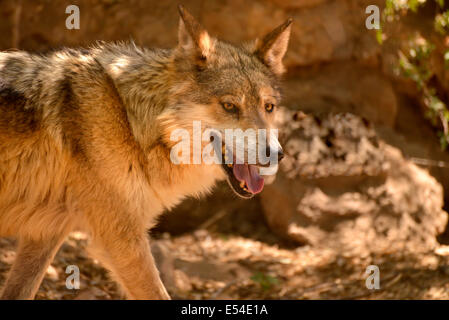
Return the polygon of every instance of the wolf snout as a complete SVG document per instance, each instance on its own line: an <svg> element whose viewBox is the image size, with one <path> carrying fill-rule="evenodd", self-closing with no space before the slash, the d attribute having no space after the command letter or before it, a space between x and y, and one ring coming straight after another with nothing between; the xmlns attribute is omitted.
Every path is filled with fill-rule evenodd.
<svg viewBox="0 0 449 320"><path fill-rule="evenodd" d="M284 157L283 149L279 149L278 152L278 162L280 162Z"/></svg>
<svg viewBox="0 0 449 320"><path fill-rule="evenodd" d="M269 146L267 146L266 149L266 154L271 156L272 158L272 155L277 155L277 161L279 162L284 158L284 154L283 149L279 147L280 148L273 148Z"/></svg>

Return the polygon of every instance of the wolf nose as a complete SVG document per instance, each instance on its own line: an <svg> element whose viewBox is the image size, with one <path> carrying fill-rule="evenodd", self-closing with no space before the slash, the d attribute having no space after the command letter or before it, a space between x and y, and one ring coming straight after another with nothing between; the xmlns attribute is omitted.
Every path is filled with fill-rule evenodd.
<svg viewBox="0 0 449 320"><path fill-rule="evenodd" d="M278 161L279 162L284 158L284 154L282 149L280 147L279 149L275 151L269 147L267 147L266 150L266 154L274 155L272 154L275 152L277 153Z"/></svg>
<svg viewBox="0 0 449 320"><path fill-rule="evenodd" d="M282 149L279 149L278 152L278 162L279 162L284 158L284 154Z"/></svg>

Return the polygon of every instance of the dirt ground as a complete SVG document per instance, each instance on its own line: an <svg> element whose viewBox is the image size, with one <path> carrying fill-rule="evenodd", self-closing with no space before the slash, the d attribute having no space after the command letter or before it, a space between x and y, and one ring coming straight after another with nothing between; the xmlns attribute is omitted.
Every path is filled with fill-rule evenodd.
<svg viewBox="0 0 449 320"><path fill-rule="evenodd" d="M153 250L158 261L164 282L173 298L178 299L449 299L449 246L441 246L434 251L423 254L396 252L358 256L333 251L329 249L306 246L297 247L280 239L270 232L259 215L252 213L246 217L220 214L213 215L195 231L175 236L165 233L154 233ZM72 233L49 268L36 298L41 299L118 299L123 298L116 284L110 280L108 273L98 262L89 258L86 253L87 237L81 233ZM15 241L8 239L0 239L0 283L4 283L5 277L15 257ZM380 290L368 290L364 282L368 276L365 272L368 265L378 265L380 272ZM80 270L80 290L70 290L66 288L66 269L67 265L77 265Z"/></svg>

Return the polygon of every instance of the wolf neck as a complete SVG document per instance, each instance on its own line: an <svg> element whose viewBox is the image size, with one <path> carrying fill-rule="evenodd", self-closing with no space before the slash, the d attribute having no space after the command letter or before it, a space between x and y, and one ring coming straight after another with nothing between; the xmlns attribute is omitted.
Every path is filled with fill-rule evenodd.
<svg viewBox="0 0 449 320"><path fill-rule="evenodd" d="M170 159L170 149L161 140L161 129L158 125L158 118L164 111L169 109L172 102L171 91L179 82L182 77L179 77L174 64L173 51L165 50L148 51L143 49L131 48L133 49L125 52L123 48L117 49L112 52L106 50L100 53L97 57L113 80L124 104L133 135L145 154L147 161L148 170L151 170L150 182L162 186L156 192L164 207L168 208L179 202L184 196L191 195L198 196L208 192L223 173L218 166L174 165Z"/></svg>
<svg viewBox="0 0 449 320"><path fill-rule="evenodd" d="M164 110L167 107L169 92L171 86L174 78L173 73L171 50L157 50L151 51L134 47L132 48L119 48L117 51L113 50L106 50L100 54L100 58L107 71L114 81L125 106L133 134L143 150L147 150L153 146L159 139L160 133L156 124L156 119Z"/></svg>

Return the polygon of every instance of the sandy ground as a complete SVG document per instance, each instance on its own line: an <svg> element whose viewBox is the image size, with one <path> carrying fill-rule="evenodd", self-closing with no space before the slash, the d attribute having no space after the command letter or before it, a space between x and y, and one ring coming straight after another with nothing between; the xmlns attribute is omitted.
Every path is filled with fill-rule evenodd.
<svg viewBox="0 0 449 320"><path fill-rule="evenodd" d="M157 240L153 241L153 251L159 263L164 282L173 298L180 299L449 299L449 246L442 246L431 252L418 254L399 252L353 256L323 248L315 248L307 246L296 247L277 238L260 222L251 231L251 236L245 236L244 224L233 222L231 217L214 226L208 225L191 233L175 236L164 233L154 235ZM116 284L110 280L108 273L98 262L89 258L86 253L87 237L81 233L73 233L62 247L53 263L48 270L36 298L41 299L118 299L123 297ZM15 257L15 241L8 239L0 239L0 282L3 283L6 275ZM70 290L66 288L66 269L67 265L78 265L81 275L80 290ZM365 271L368 265L378 265L380 272L380 290L368 290L365 284L366 277ZM224 233L225 230L231 231L230 224L235 226L233 233Z"/></svg>

